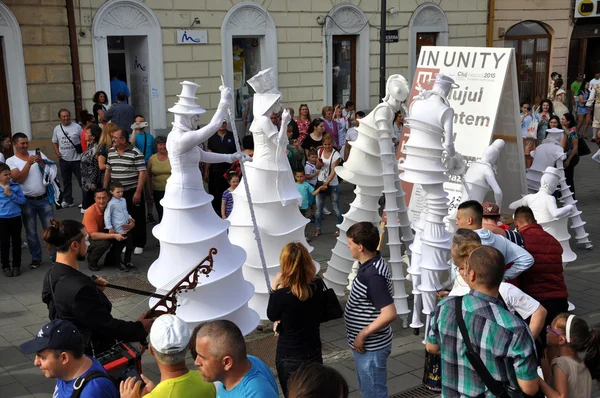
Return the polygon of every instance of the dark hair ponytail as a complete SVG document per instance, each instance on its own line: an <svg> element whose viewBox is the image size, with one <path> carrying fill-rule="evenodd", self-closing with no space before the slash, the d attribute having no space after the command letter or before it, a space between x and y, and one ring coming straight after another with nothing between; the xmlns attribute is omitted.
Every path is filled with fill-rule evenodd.
<svg viewBox="0 0 600 398"><path fill-rule="evenodd" d="M50 245L55 247L58 252L67 252L71 243L75 241L80 240L83 236L82 230L85 226L81 223L73 220L66 220L60 221L54 219L50 220L50 225L44 232L43 239Z"/></svg>
<svg viewBox="0 0 600 398"><path fill-rule="evenodd" d="M589 370L593 379L600 380L600 329L596 328L593 328L590 333L590 336L586 346L585 357L584 362L586 366Z"/></svg>

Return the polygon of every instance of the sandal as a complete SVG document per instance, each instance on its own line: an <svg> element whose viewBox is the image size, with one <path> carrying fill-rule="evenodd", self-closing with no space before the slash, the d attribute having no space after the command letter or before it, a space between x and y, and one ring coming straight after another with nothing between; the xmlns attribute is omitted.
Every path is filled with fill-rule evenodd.
<svg viewBox="0 0 600 398"><path fill-rule="evenodd" d="M340 233L339 235L339 231L337 231L332 235L335 237L339 237Z"/></svg>
<svg viewBox="0 0 600 398"><path fill-rule="evenodd" d="M312 235L313 237L317 237L320 236L321 233L320 230L316 230Z"/></svg>

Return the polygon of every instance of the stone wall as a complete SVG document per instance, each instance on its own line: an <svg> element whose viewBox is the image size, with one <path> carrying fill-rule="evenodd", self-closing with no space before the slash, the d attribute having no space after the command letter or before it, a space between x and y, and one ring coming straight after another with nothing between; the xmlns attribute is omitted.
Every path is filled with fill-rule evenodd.
<svg viewBox="0 0 600 398"><path fill-rule="evenodd" d="M52 135L53 129L59 123L57 113L60 108L70 109L74 118L74 98L66 5L64 0L2 0L13 13L20 24L23 44L23 49L27 80L27 87L30 106L32 138L38 140L47 141ZM47 154L53 153L49 147L43 151ZM42 142L38 145L44 147L44 142Z"/></svg>

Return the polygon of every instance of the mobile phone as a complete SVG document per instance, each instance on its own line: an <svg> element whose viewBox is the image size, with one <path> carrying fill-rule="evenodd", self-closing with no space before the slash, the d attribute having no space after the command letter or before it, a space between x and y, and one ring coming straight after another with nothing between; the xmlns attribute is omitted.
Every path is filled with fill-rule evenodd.
<svg viewBox="0 0 600 398"><path fill-rule="evenodd" d="M40 148L36 148L35 150L35 154L36 156L40 156L41 152Z"/></svg>

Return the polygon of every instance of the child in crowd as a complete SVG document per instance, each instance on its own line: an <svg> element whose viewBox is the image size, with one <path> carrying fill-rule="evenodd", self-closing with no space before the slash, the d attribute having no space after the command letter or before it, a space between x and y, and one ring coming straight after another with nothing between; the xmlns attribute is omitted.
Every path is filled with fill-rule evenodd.
<svg viewBox="0 0 600 398"><path fill-rule="evenodd" d="M131 260L134 247L131 234L128 233L132 228L123 228L127 225L133 227L134 221L128 212L126 201L123 197L123 187L121 183L117 181L112 181L109 186L112 197L105 210L104 215L105 228L112 234L116 233L123 234L127 238L123 241L118 243L125 244L125 253L123 261L118 266L119 271L125 272L138 269L132 264Z"/></svg>
<svg viewBox="0 0 600 398"><path fill-rule="evenodd" d="M308 158L305 164L304 168L305 174L305 178L309 184L313 186L313 189L316 185L319 172L316 166L318 158L317 152L315 149L311 149L308 154Z"/></svg>
<svg viewBox="0 0 600 398"><path fill-rule="evenodd" d="M305 156L305 152L299 143L299 133L295 133L292 126L288 125L287 129L287 133L289 144L287 147L287 154L290 165L292 170L303 170L306 162Z"/></svg>
<svg viewBox="0 0 600 398"><path fill-rule="evenodd" d="M600 345L599 336L600 330L594 329L590 330L587 323L583 318L568 313L564 313L557 316L547 328L548 353L553 348L558 351L558 356L553 358L548 355L552 368L553 387L540 378L540 388L546 397L590 397L592 388L592 379L597 379L600 375ZM584 360L580 359L579 353L585 353Z"/></svg>
<svg viewBox="0 0 600 398"><path fill-rule="evenodd" d="M20 205L24 205L26 200L19 184L11 180L10 167L2 162L0 165L0 255L3 272L6 277L19 276L21 275L20 267L21 263L21 228L22 222ZM11 248L12 243L12 268L11 270L9 259L9 252Z"/></svg>
<svg viewBox="0 0 600 398"><path fill-rule="evenodd" d="M321 191L321 187L316 189L310 184L305 180L305 172L301 169L295 171L295 175L296 185L298 190L302 197L302 203L299 207L301 212L304 217L312 219L313 218L312 213L314 202L315 202L314 197ZM310 242L310 240L307 236L307 241Z"/></svg>
<svg viewBox="0 0 600 398"><path fill-rule="evenodd" d="M238 174L234 171L229 171L227 177L229 188L222 193L221 210L222 219L226 219L230 215L233 208L233 198L232 193L238 186L240 182L240 178Z"/></svg>

